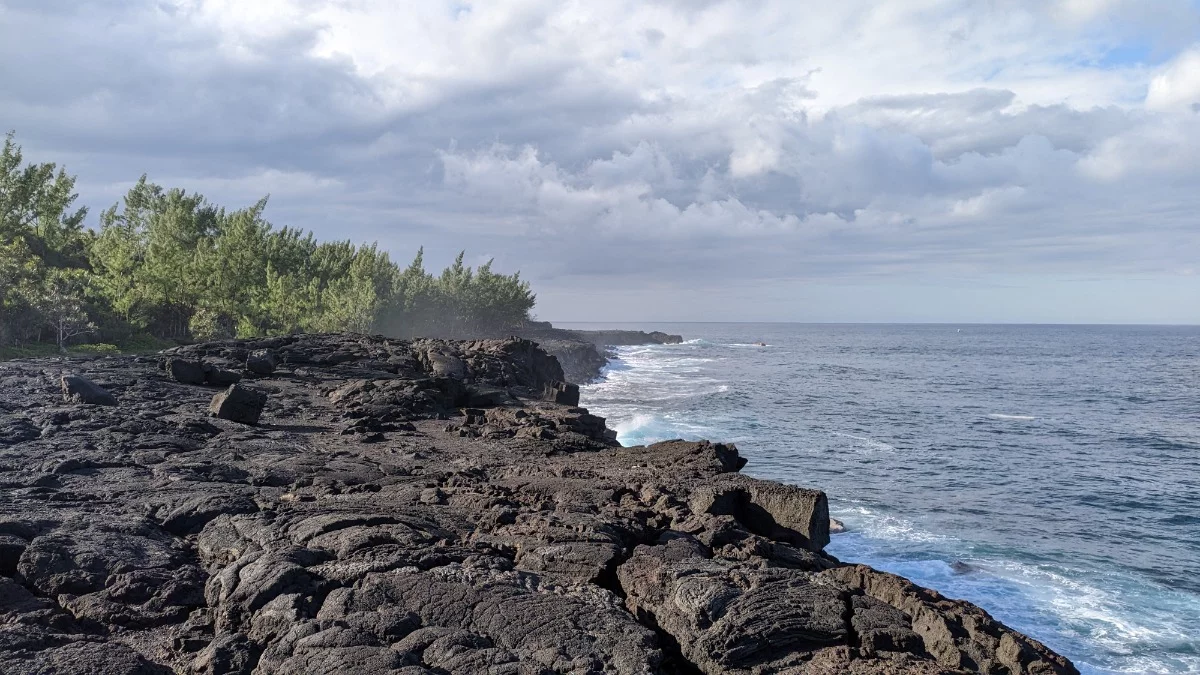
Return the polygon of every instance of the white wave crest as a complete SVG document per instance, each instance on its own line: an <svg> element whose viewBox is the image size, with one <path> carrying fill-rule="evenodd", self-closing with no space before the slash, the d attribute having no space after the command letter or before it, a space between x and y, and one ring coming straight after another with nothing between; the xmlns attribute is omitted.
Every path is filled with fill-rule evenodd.
<svg viewBox="0 0 1200 675"><path fill-rule="evenodd" d="M847 524L849 532L836 538L826 550L844 561L863 563L910 578L917 583L978 604L1018 630L1035 635L1059 651L1069 653L1091 652L1088 660L1075 662L1086 675L1116 673L1200 673L1200 664L1193 628L1200 619L1200 598L1191 593L1169 589L1130 575L1110 572L1100 577L1092 571L977 554L974 546L950 536L935 534L915 523L853 502L832 503L831 515ZM1136 653L1147 644L1174 645L1176 650L1154 654ZM972 572L961 573L950 561L964 562Z"/></svg>
<svg viewBox="0 0 1200 675"><path fill-rule="evenodd" d="M831 432L835 436L850 439L853 446L860 449L878 452L896 452L897 448L884 442L868 437L839 432Z"/></svg>

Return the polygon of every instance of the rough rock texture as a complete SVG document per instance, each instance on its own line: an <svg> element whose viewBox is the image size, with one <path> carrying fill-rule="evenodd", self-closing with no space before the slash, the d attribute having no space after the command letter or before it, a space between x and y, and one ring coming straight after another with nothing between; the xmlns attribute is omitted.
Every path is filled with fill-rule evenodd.
<svg viewBox="0 0 1200 675"><path fill-rule="evenodd" d="M602 420L575 406L547 401L567 392L559 364L527 340L399 342L355 334L214 343L176 349L160 358L46 359L0 365L0 674L264 673L949 673L1075 673L1070 662L995 621L980 609L861 566L845 565L821 552L830 532L824 494L740 476L745 461L732 445L676 441L645 447L619 448ZM207 416L212 389L181 382L169 363L204 363L241 375L268 396L257 427ZM62 372L82 374L117 397L117 407L63 401ZM261 349L275 355L274 371L249 366Z"/></svg>
<svg viewBox="0 0 1200 675"><path fill-rule="evenodd" d="M176 357L165 360L163 366L174 380L183 384L207 385L219 387L226 387L240 382L243 374L224 367L229 362L217 362Z"/></svg>
<svg viewBox="0 0 1200 675"><path fill-rule="evenodd" d="M546 386L543 397L546 400L569 406L578 406L580 402L580 391L579 386L575 384L557 382Z"/></svg>
<svg viewBox="0 0 1200 675"><path fill-rule="evenodd" d="M62 375L61 381L63 400L69 403L79 403L96 405L113 406L117 405L117 400L111 393L87 379L76 375Z"/></svg>
<svg viewBox="0 0 1200 675"><path fill-rule="evenodd" d="M253 373L261 375L269 375L273 373L278 366L278 360L273 350L267 349L254 351L247 356L246 365L246 369Z"/></svg>
<svg viewBox="0 0 1200 675"><path fill-rule="evenodd" d="M547 352L555 357L562 366L567 380L574 383L587 383L599 377L603 369L609 362L604 348L586 340L571 337L559 338L534 336L528 336Z"/></svg>
<svg viewBox="0 0 1200 675"><path fill-rule="evenodd" d="M244 424L253 425L257 424L267 401L267 397L265 393L244 387L238 384L233 384L226 390L215 395L210 404L209 411L212 416Z"/></svg>

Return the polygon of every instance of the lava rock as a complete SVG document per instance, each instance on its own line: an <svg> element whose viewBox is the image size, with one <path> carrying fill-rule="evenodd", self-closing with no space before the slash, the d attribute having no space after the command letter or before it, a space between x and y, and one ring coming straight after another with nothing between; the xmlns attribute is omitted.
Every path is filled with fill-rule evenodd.
<svg viewBox="0 0 1200 675"><path fill-rule="evenodd" d="M226 390L215 395L210 405L210 414L215 417L249 425L257 425L267 400L267 395L242 386L238 384L233 384Z"/></svg>
<svg viewBox="0 0 1200 675"><path fill-rule="evenodd" d="M732 444L680 441L622 448L603 419L576 405L561 364L532 341L517 339L403 341L356 333L220 341L166 349L160 359L59 357L100 382L122 382L120 408L65 406L45 361L6 361L0 371L0 673L128 674L139 673L398 673L584 674L644 675L667 672L760 675L770 672L914 675L953 672L1071 675L1070 662L967 602L950 600L898 577L843 563L823 552L830 528L825 494L740 476L746 461ZM154 363L198 384L211 384L213 372L239 372L264 349L297 368L294 376L270 380L271 426L256 428L268 396L238 383L213 396L213 420L200 415L211 394L150 371Z"/></svg>
<svg viewBox="0 0 1200 675"><path fill-rule="evenodd" d="M273 350L265 349L251 352L247 358L246 363L246 369L251 372L260 375L270 375L274 373L278 366L278 358Z"/></svg>
<svg viewBox="0 0 1200 675"><path fill-rule="evenodd" d="M512 396L503 388L491 387L471 386L466 389L464 404L471 407L492 407L499 406L514 400Z"/></svg>
<svg viewBox="0 0 1200 675"><path fill-rule="evenodd" d="M242 378L240 373L201 360L178 358L170 358L166 364L166 369L172 378L182 384L226 387L239 382Z"/></svg>
<svg viewBox="0 0 1200 675"><path fill-rule="evenodd" d="M237 372L205 364L205 383L211 386L222 387L226 387L237 383L241 381L242 375Z"/></svg>
<svg viewBox="0 0 1200 675"><path fill-rule="evenodd" d="M111 393L82 376L74 375L64 375L61 379L63 398L65 402L105 406L117 406L117 400Z"/></svg>
<svg viewBox="0 0 1200 675"><path fill-rule="evenodd" d="M563 382L555 382L546 386L543 396L544 399L556 403L574 407L579 405L580 397L579 385Z"/></svg>
<svg viewBox="0 0 1200 675"><path fill-rule="evenodd" d="M172 378L176 381L183 384L198 385L204 384L206 380L206 374L202 362L176 358L167 361L167 370Z"/></svg>

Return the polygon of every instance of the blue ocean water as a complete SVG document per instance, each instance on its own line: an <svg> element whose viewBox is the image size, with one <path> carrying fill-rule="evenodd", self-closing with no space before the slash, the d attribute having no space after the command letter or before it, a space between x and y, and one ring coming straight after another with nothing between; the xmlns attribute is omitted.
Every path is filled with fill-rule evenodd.
<svg viewBox="0 0 1200 675"><path fill-rule="evenodd" d="M833 513L850 531L835 536L827 551L845 561L863 562L982 606L1000 620L1068 655L1084 673L1200 673L1200 327L733 324L628 325L683 334L686 344L621 348L602 380L583 388L583 405L608 419L626 445L678 438L736 441L751 475L824 489Z"/></svg>

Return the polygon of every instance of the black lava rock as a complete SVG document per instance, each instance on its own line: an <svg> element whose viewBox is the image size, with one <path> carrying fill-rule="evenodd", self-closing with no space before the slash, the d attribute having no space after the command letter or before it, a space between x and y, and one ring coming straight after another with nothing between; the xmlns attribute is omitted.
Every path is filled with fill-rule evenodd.
<svg viewBox="0 0 1200 675"><path fill-rule="evenodd" d="M64 375L61 380L64 402L79 403L106 406L117 406L117 400L111 393L82 376L74 375Z"/></svg>
<svg viewBox="0 0 1200 675"><path fill-rule="evenodd" d="M249 425L257 425L267 400L266 394L242 386L238 384L233 384L226 390L214 396L210 405L210 414L215 417Z"/></svg>

